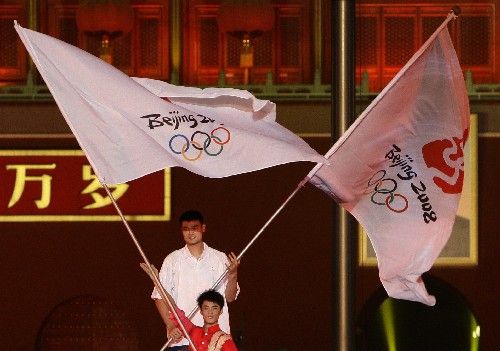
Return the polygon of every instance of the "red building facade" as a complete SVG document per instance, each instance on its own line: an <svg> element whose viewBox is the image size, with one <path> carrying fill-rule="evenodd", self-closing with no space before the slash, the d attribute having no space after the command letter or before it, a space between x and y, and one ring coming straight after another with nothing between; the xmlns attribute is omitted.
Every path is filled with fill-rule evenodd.
<svg viewBox="0 0 500 351"><path fill-rule="evenodd" d="M83 221L76 219L65 221L0 222L0 275L3 281L0 297L0 344L11 350L55 349L59 342L70 344L81 340L83 347L143 350L159 349L165 340L162 323L149 299L150 282L138 268L138 257L121 223L114 221ZM471 71L473 81L493 89L486 98L480 94L471 95L472 110L479 115L479 228L477 265L435 267L429 273L454 287L465 300L481 326L481 350L496 351L498 337L496 299L498 284L496 197L500 190L495 179L500 169L496 161L500 148L497 86L500 82L498 45L500 1L358 1L356 7L356 79L360 86L367 73L369 92L380 91L445 17L451 6L459 4L463 13L449 28L464 72ZM244 350L282 350L329 349L332 339L331 263L332 202L315 189L305 188L243 261L240 278L243 293L232 308L232 326ZM208 0L131 0L134 15L133 30L112 40L112 63L129 75L149 77L183 85L243 85L245 70L240 66L241 40L219 30L217 16L222 1ZM78 146L36 72L30 72L29 59L12 26L14 21L61 39L97 55L101 54L102 38L79 32L76 16L79 4L77 0L4 0L0 5L0 149L5 150L79 150ZM310 96L299 92L316 83L328 90L331 77L331 33L330 1L318 0L269 1L274 9L274 29L255 38L250 83L252 88L272 83L278 108L278 120L298 133L320 152L325 152L331 145L329 124L314 118L329 114L330 101L327 93L311 101ZM209 221L208 243L224 251L241 249L309 169L308 165L286 165L261 172L218 180L201 178L180 169L172 169L171 220L136 221L132 224L152 261L159 267L165 254L181 245L175 216L187 208L196 207L202 210ZM380 285L376 267L357 266L356 294L357 334L363 347L363 321L372 304L380 299ZM356 102L359 110L373 95L366 94ZM102 327L99 336L90 332L92 324ZM29 90L31 78L34 82L38 95ZM7 206L11 192L3 194ZM93 336L99 345L89 346ZM141 204L140 196L133 199L134 204ZM103 209L107 216L113 209Z"/></svg>

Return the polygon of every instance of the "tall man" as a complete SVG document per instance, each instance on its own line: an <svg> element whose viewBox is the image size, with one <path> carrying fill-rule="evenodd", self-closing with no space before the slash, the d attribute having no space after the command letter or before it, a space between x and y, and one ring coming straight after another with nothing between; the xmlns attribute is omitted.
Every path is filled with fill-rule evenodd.
<svg viewBox="0 0 500 351"><path fill-rule="evenodd" d="M180 308L188 313L196 306L196 299L201 293L210 288L224 272L228 268L227 277L222 281L217 290L225 297L226 302L231 302L235 300L239 292L239 287L237 281L237 271L239 264L236 255L232 252L227 256L223 253L210 247L203 242L203 238L206 228L202 214L197 211L191 210L182 214L179 219L182 234L186 245L182 248L172 252L164 259L159 275L161 284L170 294ZM155 300L155 304L165 324L170 326L168 310L155 287L151 296ZM228 308L224 308L219 320L220 327L225 333L230 333ZM188 340L183 338L180 343L172 344L170 350L187 350ZM203 324L202 316L198 313L192 319L193 323L199 325ZM173 330L167 328L167 335Z"/></svg>

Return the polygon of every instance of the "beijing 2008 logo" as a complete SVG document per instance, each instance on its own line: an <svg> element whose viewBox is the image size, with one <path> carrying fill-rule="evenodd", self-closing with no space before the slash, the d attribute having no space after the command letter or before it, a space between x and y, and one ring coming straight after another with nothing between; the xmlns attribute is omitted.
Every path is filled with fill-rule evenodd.
<svg viewBox="0 0 500 351"><path fill-rule="evenodd" d="M183 134L176 134L171 137L168 144L171 151L178 155L182 155L185 160L190 161L195 161L201 158L203 154L214 157L221 154L225 145L229 143L231 138L231 132L226 128L221 126L212 130L210 134L200 131L196 131L189 137Z"/></svg>
<svg viewBox="0 0 500 351"><path fill-rule="evenodd" d="M468 136L469 130L465 128L462 138L456 137L449 139L439 139L428 143L422 147L422 154L427 167L435 169L437 174L433 177L433 181L444 193L453 194L461 193L464 179L464 153L463 149Z"/></svg>

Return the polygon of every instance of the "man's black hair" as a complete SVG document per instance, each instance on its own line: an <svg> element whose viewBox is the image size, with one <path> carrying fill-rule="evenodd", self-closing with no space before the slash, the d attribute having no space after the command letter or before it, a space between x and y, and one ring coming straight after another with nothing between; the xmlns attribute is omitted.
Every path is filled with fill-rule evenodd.
<svg viewBox="0 0 500 351"><path fill-rule="evenodd" d="M197 299L198 306L201 308L204 301L208 301L213 302L220 306L221 310L224 306L224 297L218 292L212 289L208 290L207 290L200 294L198 298Z"/></svg>
<svg viewBox="0 0 500 351"><path fill-rule="evenodd" d="M200 211L194 210L189 210L185 212L179 217L179 223L181 223L184 221L196 221L196 220L200 221L201 224L204 224L204 220L203 216Z"/></svg>

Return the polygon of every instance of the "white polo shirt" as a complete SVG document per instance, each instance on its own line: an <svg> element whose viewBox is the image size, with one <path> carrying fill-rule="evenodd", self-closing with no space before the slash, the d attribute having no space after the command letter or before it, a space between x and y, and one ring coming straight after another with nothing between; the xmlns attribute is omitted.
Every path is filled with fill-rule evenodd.
<svg viewBox="0 0 500 351"><path fill-rule="evenodd" d="M171 295L180 309L181 309L188 315L197 305L196 299L203 292L211 288L214 284L224 272L229 262L227 256L223 253L210 247L204 243L204 248L202 254L199 259L192 256L187 246L172 252L164 260L159 275L160 281L162 285ZM220 327L225 333L230 333L228 307L226 302L219 320ZM198 311L191 320L196 325L203 326L203 318ZM225 291L227 283L227 277L221 283L217 291L225 297ZM155 287L151 296L154 299L162 299L159 293ZM187 339L183 339L180 343L169 346L188 345Z"/></svg>

